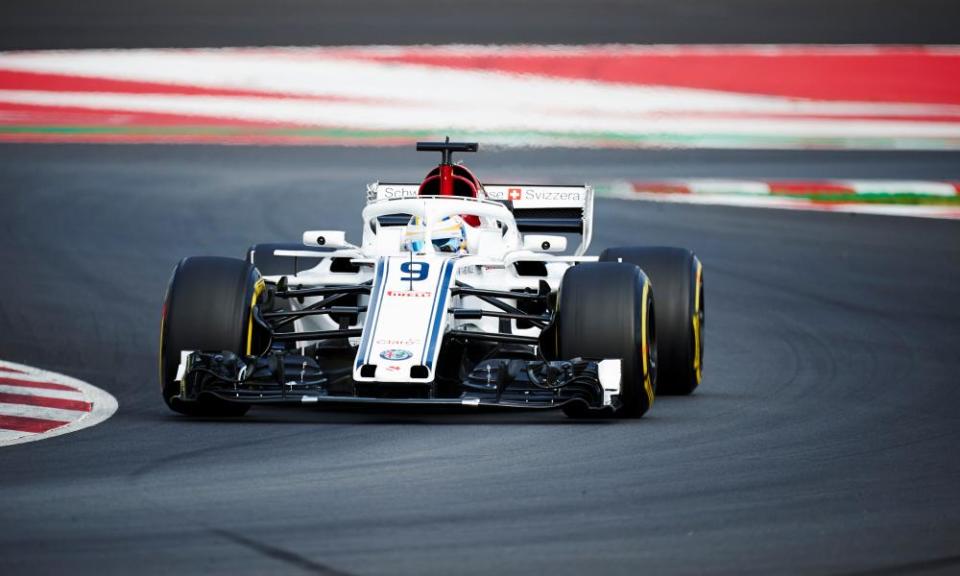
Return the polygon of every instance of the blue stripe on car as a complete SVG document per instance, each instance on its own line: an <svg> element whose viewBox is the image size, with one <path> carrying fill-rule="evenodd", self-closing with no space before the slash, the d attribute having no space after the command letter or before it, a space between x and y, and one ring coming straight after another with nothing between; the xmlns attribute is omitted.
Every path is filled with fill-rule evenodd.
<svg viewBox="0 0 960 576"><path fill-rule="evenodd" d="M361 339L360 345L356 360L355 367L358 368L363 364L366 354L372 332L370 328L374 324L374 320L379 308L380 296L385 283L383 278L384 264L385 260L382 257L377 263L375 275L374 289L371 293L364 329Z"/></svg>
<svg viewBox="0 0 960 576"><path fill-rule="evenodd" d="M443 278L443 271L437 274L437 281L434 290L434 298L430 312L428 316L428 321L432 321L437 310L437 303L440 298L441 291L440 289ZM425 364L425 357L427 348L429 341L430 330L428 329L426 332L423 346L421 350L420 363L421 365Z"/></svg>
<svg viewBox="0 0 960 576"><path fill-rule="evenodd" d="M383 309L382 302L386 289L390 272L390 263L389 259L385 259L384 272L382 285L384 286L378 292L377 308L373 323L370 332L371 337L375 334L379 320L380 313ZM369 363L369 357L372 351L372 346L368 346L364 361L365 363Z"/></svg>
<svg viewBox="0 0 960 576"><path fill-rule="evenodd" d="M439 294L438 300L437 313L432 326L429 341L429 349L426 358L426 365L429 369L433 364L433 358L439 331L442 319L446 313L445 303L449 292L449 286L452 276L452 271L455 263L454 259L449 259L445 268L442 279L438 290Z"/></svg>

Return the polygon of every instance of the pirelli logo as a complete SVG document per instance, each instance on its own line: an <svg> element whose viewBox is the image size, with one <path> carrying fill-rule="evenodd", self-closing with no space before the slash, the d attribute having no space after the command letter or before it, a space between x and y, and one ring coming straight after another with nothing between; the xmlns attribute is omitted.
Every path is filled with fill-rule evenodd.
<svg viewBox="0 0 960 576"><path fill-rule="evenodd" d="M407 291L391 290L387 290L386 295L390 297L413 298L431 298L433 295L433 293L429 291Z"/></svg>

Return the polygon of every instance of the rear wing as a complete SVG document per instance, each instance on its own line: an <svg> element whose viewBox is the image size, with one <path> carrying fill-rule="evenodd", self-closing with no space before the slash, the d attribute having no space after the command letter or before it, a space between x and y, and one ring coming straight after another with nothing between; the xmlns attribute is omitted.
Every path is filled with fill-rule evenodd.
<svg viewBox="0 0 960 576"><path fill-rule="evenodd" d="M593 190L591 186L504 184L490 184L482 186L487 199L503 203L512 211L519 232L578 234L582 240L574 253L579 256L584 254L589 246L592 236ZM367 203L402 198L416 198L420 183L377 183L368 185Z"/></svg>

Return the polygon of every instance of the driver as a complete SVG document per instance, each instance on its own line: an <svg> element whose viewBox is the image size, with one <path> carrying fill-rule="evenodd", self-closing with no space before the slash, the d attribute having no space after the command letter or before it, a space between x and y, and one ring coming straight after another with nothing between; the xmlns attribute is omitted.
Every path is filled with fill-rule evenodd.
<svg viewBox="0 0 960 576"><path fill-rule="evenodd" d="M467 240L467 234L463 218L452 214L430 224L431 237L435 252L453 253L460 254L466 252ZM413 216L406 227L403 239L403 249L417 253L425 252L426 246L427 227L420 216Z"/></svg>

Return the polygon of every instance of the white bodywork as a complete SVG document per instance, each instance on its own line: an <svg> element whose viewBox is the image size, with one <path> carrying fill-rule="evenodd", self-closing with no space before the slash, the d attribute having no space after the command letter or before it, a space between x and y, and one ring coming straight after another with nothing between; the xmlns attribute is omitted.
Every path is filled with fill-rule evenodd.
<svg viewBox="0 0 960 576"><path fill-rule="evenodd" d="M596 257L583 256L590 243L593 193L589 186L572 187L512 185L483 187L488 199L453 197L417 197L418 184L372 184L368 186L368 202L362 213L362 238L359 245L348 244L338 231L311 231L304 234L304 243L316 247L318 236L330 240L331 252L275 251L276 255L318 259L317 265L287 278L290 286L304 287L357 284L372 281L371 296L361 296L359 304L367 307L354 327L363 327L362 336L350 340L358 349L353 372L355 381L396 382L432 382L444 334L451 329L502 332L502 322L509 322L512 335L539 336L539 327L518 328L517 321L489 317L467 320L456 319L447 311L451 308L498 310L477 297L452 294L450 290L459 281L475 288L503 291L530 289L537 290L543 280L556 292L566 269L577 261L596 261ZM402 223L417 215L428 223L452 215L479 217L480 226L467 226L466 251L460 254L434 252L428 236L425 252L413 253L404 249ZM583 212L583 232L571 255L555 254L558 245L566 246L566 238L539 234L525 243L511 210L499 200L511 200L514 209L577 208ZM605 392L605 405L619 390L619 362L604 361L600 375ZM298 318L296 331L336 329L338 325L326 315ZM547 275L520 275L515 264L526 261L543 262ZM358 270L340 273L330 270L334 259L348 259ZM321 298L306 298L302 304L291 301L292 306L305 308ZM420 366L417 373L412 377L411 368ZM279 281L279 277L267 277L266 281ZM383 222L393 216L391 226ZM514 307L517 301L503 300Z"/></svg>

